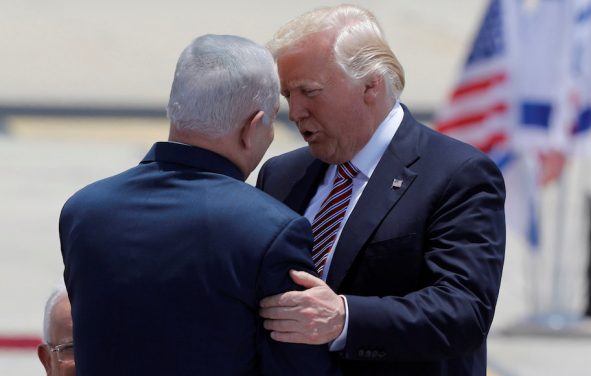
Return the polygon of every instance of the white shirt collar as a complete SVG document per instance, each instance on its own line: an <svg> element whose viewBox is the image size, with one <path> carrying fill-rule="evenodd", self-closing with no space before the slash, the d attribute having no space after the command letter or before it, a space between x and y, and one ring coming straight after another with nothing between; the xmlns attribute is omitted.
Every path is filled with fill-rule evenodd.
<svg viewBox="0 0 591 376"><path fill-rule="evenodd" d="M353 157L351 161L360 171L359 177L363 176L364 179L369 179L376 167L399 127L405 114L398 100L389 113L378 127L366 145Z"/></svg>

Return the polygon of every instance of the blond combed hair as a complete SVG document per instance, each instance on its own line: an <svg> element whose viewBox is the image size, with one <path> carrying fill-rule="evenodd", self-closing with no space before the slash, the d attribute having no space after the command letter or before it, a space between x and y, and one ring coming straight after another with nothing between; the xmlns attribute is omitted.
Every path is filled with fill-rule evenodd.
<svg viewBox="0 0 591 376"><path fill-rule="evenodd" d="M381 75L387 83L390 94L396 99L400 98L405 83L404 72L402 66L389 46L385 39L384 34L375 17L369 10L353 5L340 5L338 6L315 9L291 20L277 31L267 46L276 59L284 52L303 41L310 35L318 33L330 33L334 36L333 53L335 61L348 76L354 79L361 79L371 75Z"/></svg>

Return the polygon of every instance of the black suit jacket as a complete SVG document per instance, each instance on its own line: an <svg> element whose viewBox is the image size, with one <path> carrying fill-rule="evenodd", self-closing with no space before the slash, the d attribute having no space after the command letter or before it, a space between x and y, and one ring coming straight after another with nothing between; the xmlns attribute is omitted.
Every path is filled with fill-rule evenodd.
<svg viewBox="0 0 591 376"><path fill-rule="evenodd" d="M372 375L439 375L462 376L486 375L486 337L492 321L500 284L505 244L504 200L505 196L503 177L493 162L473 147L440 134L415 121L403 105L405 114L400 126L370 179L346 224L336 248L326 282L338 293L346 295L349 309L349 327L341 364L345 374ZM311 156L306 147L269 160L259 173L258 186L300 213L304 212L324 175L327 165ZM392 184L395 179L402 185Z"/></svg>
<svg viewBox="0 0 591 376"><path fill-rule="evenodd" d="M260 298L296 288L288 275L288 269L314 270L309 251L311 232L306 220L264 193L244 183L241 172L229 161L209 151L181 144L156 143L138 167L85 187L66 202L60 218L60 233L65 269L64 275L72 306L77 375L88 375L289 375L333 374L336 367L330 362L327 346L304 346L274 342L264 329L258 313Z"/></svg>

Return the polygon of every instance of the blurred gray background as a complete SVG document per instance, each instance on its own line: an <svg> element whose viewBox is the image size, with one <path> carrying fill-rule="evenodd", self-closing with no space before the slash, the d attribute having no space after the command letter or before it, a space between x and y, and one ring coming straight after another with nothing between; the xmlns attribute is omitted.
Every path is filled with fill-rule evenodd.
<svg viewBox="0 0 591 376"><path fill-rule="evenodd" d="M57 0L0 0L0 302L0 338L40 337L45 299L63 271L57 225L61 206L72 193L89 183L137 164L152 143L167 138L167 121L163 116L178 54L195 36L208 33L241 35L264 44L279 26L300 13L324 5L336 5L338 1L298 1L275 0L251 1L225 0L221 1ZM575 161L568 166L564 186L550 186L544 193L544 241L549 250L542 256L533 257L526 249L524 241L510 231L504 278L496 316L489 342L490 375L589 375L587 356L591 353L591 342L577 320L585 301L586 233L585 200L590 191L591 179L585 167L589 161ZM407 85L401 100L425 121L443 103L457 76L488 1L484 0L407 0L373 1L349 1L364 6L376 14L394 51L405 68ZM531 311L533 296L552 288L548 282L561 280L561 310L574 316L578 329L551 336L519 331ZM0 375L40 375L44 372L33 350L0 349ZM276 139L265 158L304 145L284 114L276 125ZM567 232L560 241L555 240L557 220L568 220ZM568 197L562 219L556 219L562 191ZM556 248L562 248L560 273L555 279ZM252 184L256 172L248 179Z"/></svg>

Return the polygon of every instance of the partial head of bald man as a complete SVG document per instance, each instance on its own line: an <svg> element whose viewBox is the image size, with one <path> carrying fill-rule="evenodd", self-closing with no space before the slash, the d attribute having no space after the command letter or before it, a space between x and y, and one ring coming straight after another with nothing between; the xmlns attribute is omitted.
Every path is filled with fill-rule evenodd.
<svg viewBox="0 0 591 376"><path fill-rule="evenodd" d="M65 286L60 286L53 291L45 306L43 336L44 343L39 346L37 351L38 356L46 371L47 376L75 376L75 370L73 340L73 329L70 303Z"/></svg>

